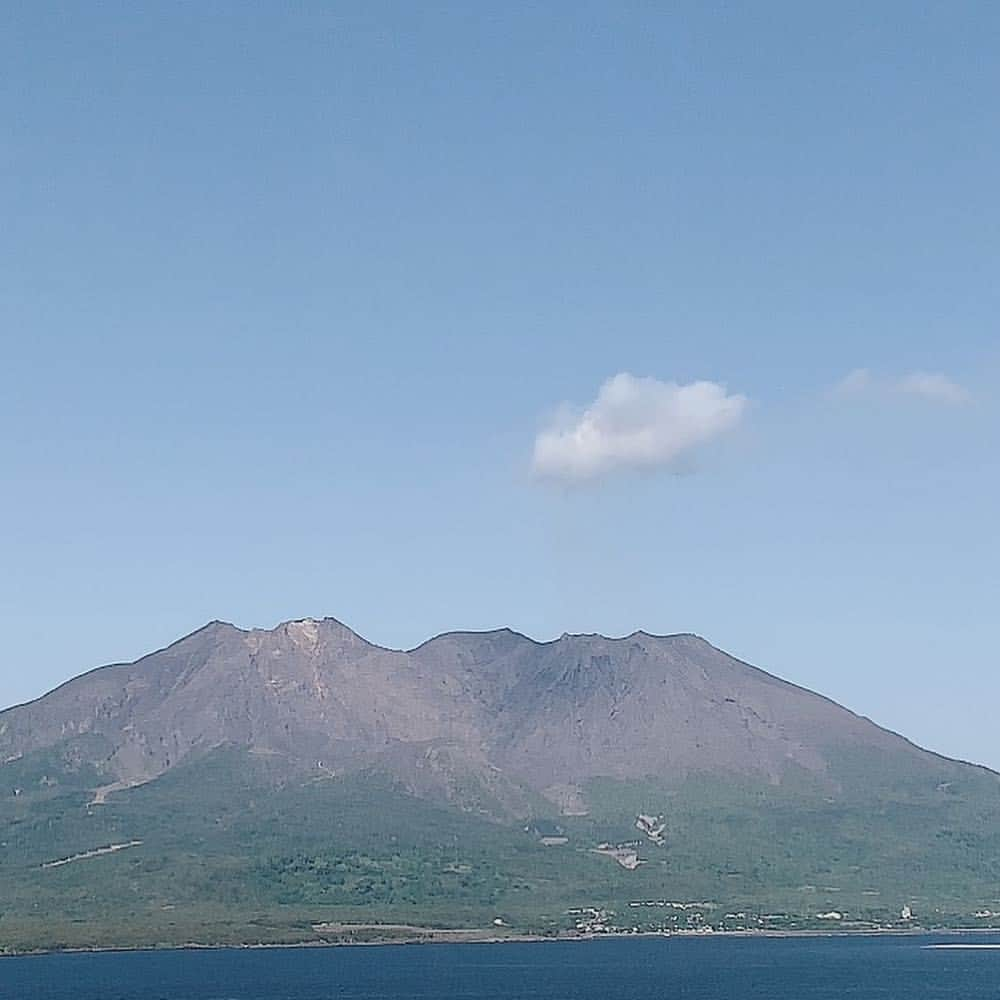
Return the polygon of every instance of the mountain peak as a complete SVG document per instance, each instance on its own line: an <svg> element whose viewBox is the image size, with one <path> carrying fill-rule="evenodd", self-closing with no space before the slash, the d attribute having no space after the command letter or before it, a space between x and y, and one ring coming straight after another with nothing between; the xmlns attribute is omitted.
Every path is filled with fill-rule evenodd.
<svg viewBox="0 0 1000 1000"><path fill-rule="evenodd" d="M286 620L269 629L243 629L216 619L177 643L130 666L92 673L6 718L0 726L0 751L17 754L54 745L71 733L99 734L112 753L97 762L110 782L156 776L197 748L225 745L278 750L290 760L319 760L346 771L383 764L409 776L409 764L382 762L388 746L417 755L432 741L449 741L534 792L590 779L699 772L764 774L778 781L790 766L822 776L831 768L828 747L865 745L906 755L920 753L893 735L822 698L738 661L692 633L657 636L641 630L619 638L579 632L542 644L509 629L445 633L407 652L374 645L333 617Z"/></svg>
<svg viewBox="0 0 1000 1000"><path fill-rule="evenodd" d="M254 630L252 634L259 637L285 637L301 648L315 649L322 647L331 653L351 647L369 647L373 645L344 623L332 617L316 618L309 616L303 618L287 620L268 630Z"/></svg>

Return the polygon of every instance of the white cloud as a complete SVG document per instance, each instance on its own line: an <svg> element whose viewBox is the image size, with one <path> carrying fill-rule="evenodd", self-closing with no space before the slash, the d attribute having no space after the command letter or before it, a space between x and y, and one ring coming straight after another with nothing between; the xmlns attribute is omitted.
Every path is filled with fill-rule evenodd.
<svg viewBox="0 0 1000 1000"><path fill-rule="evenodd" d="M603 383L595 400L581 414L564 407L553 422L536 436L532 465L537 475L552 480L577 481L591 479L617 469L647 469L669 465L686 452L737 426L749 402L743 395L728 394L725 386L705 380L684 385L620 373Z"/></svg>
<svg viewBox="0 0 1000 1000"><path fill-rule="evenodd" d="M937 373L914 372L898 376L875 377L868 369L856 369L843 378L834 388L834 392L839 395L878 394L882 395L897 394L916 396L935 402L952 405L964 404L971 400L971 395L967 389L946 375Z"/></svg>
<svg viewBox="0 0 1000 1000"><path fill-rule="evenodd" d="M949 404L960 404L968 402L971 397L969 391L950 378L942 374L916 372L901 377L895 381L895 391L919 396L936 401Z"/></svg>

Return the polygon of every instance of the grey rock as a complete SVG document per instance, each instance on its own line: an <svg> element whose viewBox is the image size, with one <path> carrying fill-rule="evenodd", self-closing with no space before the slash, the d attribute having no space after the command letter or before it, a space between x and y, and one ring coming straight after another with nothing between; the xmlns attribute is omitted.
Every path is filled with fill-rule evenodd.
<svg viewBox="0 0 1000 1000"><path fill-rule="evenodd" d="M381 771L418 796L507 817L529 815L543 796L565 813L586 811L582 788L591 778L679 780L699 772L751 777L778 784L793 770L838 787L838 757L843 750L888 755L933 778L950 764L827 699L737 660L695 635L656 636L641 632L620 639L575 634L542 644L510 630L448 633L408 651L390 650L366 641L340 622L329 619L289 621L271 630L243 630L219 621L133 663L103 667L71 680L38 700L0 713L0 760L74 742L100 750L93 761L108 786L120 788L153 780L195 754L228 745L275 759L289 774L307 768L340 775L370 769Z"/></svg>

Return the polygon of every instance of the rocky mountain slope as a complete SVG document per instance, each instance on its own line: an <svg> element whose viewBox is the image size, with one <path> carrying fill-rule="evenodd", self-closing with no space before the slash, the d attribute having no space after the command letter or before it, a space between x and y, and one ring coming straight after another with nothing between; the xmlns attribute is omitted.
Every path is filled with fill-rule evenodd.
<svg viewBox="0 0 1000 1000"><path fill-rule="evenodd" d="M940 760L826 699L746 665L692 635L653 636L640 632L618 640L595 635L567 635L554 642L538 643L509 630L441 635L408 652L388 650L368 642L334 619L307 619L249 632L218 621L135 663L101 668L74 679L37 701L0 713L0 760L58 746L84 759L115 789L156 779L192 755L223 746L236 746L283 760L288 771L321 768L340 775L375 767L401 780L415 794L444 799L495 799L491 807L515 814L529 813L534 792L571 811L585 808L581 787L592 777L680 779L694 772L751 776L776 784L794 769L836 786L840 778L831 757L839 747L900 755L915 768L940 768Z"/></svg>
<svg viewBox="0 0 1000 1000"><path fill-rule="evenodd" d="M916 906L939 921L968 922L972 913L1000 914L1000 777L985 769L939 757L818 695L741 662L693 635L569 636L543 644L511 631L445 634L406 652L377 647L334 619L302 619L267 630L243 630L217 621L136 663L99 667L35 701L0 713L0 941L82 944L311 939L317 921L393 920L484 926L501 912L506 925L553 931L579 920L580 908L639 917L631 908L672 899L679 909L643 915L649 927L694 920L693 899L756 928L764 913L807 926L831 912L872 925Z"/></svg>

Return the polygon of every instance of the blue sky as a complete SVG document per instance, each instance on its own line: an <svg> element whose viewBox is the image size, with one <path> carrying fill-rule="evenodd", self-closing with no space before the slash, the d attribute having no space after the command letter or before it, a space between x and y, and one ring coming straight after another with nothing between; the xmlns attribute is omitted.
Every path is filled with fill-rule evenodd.
<svg viewBox="0 0 1000 1000"><path fill-rule="evenodd" d="M997 639L1000 340L997 336L999 9L990 3L766 4L365 4L9 4L1 16L0 261L0 524L1 705L18 703L99 662L131 659L215 618L264 627L288 617L335 615L375 641L405 647L448 628L510 625L541 639L569 631L696 631L735 654L831 696L937 750L999 765Z"/></svg>

